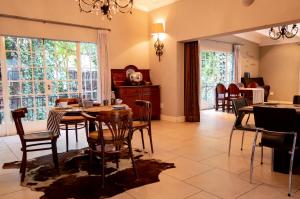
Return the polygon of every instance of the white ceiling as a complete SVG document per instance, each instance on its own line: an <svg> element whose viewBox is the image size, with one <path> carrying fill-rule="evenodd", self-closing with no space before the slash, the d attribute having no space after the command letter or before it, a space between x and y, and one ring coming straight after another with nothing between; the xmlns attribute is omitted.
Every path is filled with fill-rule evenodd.
<svg viewBox="0 0 300 199"><path fill-rule="evenodd" d="M178 0L134 0L134 7L141 10L146 11L150 11L157 8L165 6L169 4L171 4L177 1L180 1Z"/></svg>
<svg viewBox="0 0 300 199"><path fill-rule="evenodd" d="M281 38L277 40L273 40L269 38L269 28L267 29L258 30L254 31L237 34L233 35L244 39L256 43L261 46L276 45L290 43L300 43L300 24L297 24L299 31L297 35L293 38L287 39L288 38L283 39Z"/></svg>

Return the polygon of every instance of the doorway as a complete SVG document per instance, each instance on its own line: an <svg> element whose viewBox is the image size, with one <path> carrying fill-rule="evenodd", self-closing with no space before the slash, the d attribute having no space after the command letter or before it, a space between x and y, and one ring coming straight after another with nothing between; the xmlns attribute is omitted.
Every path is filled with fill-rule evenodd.
<svg viewBox="0 0 300 199"><path fill-rule="evenodd" d="M200 99L200 109L203 110L211 109L215 108L215 88L218 83L222 83L227 87L234 79L234 73L233 54L231 51L211 50L204 49L200 49L201 67L201 75L200 86L201 90Z"/></svg>

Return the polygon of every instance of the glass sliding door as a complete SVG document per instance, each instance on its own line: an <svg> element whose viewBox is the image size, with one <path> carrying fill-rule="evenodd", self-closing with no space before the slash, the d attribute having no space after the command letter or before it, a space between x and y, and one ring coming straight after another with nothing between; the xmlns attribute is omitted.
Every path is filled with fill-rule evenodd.
<svg viewBox="0 0 300 199"><path fill-rule="evenodd" d="M84 97L88 99L100 99L100 92L97 92L100 87L99 82L99 77L97 61L97 53L96 44L90 43L81 43L80 45L81 59L81 63L82 83L82 89Z"/></svg>
<svg viewBox="0 0 300 199"><path fill-rule="evenodd" d="M215 88L217 83L222 83L227 87L231 83L232 83L234 78L233 55L231 52L213 51L201 51L201 100L200 105L202 110L206 109L210 109L214 108L215 104Z"/></svg>
<svg viewBox="0 0 300 199"><path fill-rule="evenodd" d="M55 100L59 98L70 97L79 97L81 93L89 99L99 100L99 77L98 73L99 69L97 62L97 49L95 44L74 42L47 40L30 38L8 37L0 37L0 62L1 66L0 87L0 125L6 123L11 123L10 111L22 107L27 107L28 113L25 119L29 124L33 122L38 125L33 125L39 129L42 124L45 128L45 122L49 108L55 106ZM6 134L0 132L0 135Z"/></svg>
<svg viewBox="0 0 300 199"><path fill-rule="evenodd" d="M55 106L55 100L59 98L75 97L79 97L78 74L76 44L75 42L67 42L59 41L45 40L46 79L48 93L47 97L48 101L48 106Z"/></svg>

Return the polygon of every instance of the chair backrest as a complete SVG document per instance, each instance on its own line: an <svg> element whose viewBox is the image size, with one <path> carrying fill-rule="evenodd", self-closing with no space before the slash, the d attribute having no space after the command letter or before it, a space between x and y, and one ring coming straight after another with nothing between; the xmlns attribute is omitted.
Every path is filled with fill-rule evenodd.
<svg viewBox="0 0 300 199"><path fill-rule="evenodd" d="M239 88L236 84L232 83L228 86L228 90L227 88L228 92L228 96L234 96L234 97L239 95Z"/></svg>
<svg viewBox="0 0 300 199"><path fill-rule="evenodd" d="M235 122L235 126L240 126L242 123L242 121L244 117L247 114L244 112L240 112L239 109L243 107L248 106L248 103L246 99L244 98L237 98L232 100L233 108L236 118Z"/></svg>
<svg viewBox="0 0 300 199"><path fill-rule="evenodd" d="M259 87L258 83L253 81L254 82L250 82L247 86L247 88L258 88Z"/></svg>
<svg viewBox="0 0 300 199"><path fill-rule="evenodd" d="M240 107L241 108L249 105L246 98L239 98L237 99L233 99L232 101L233 105L233 109L236 117L237 117L243 113L239 112Z"/></svg>
<svg viewBox="0 0 300 199"><path fill-rule="evenodd" d="M107 128L108 126L109 131L111 134L111 140L108 141L118 148L123 146L129 134L130 129L132 125L132 114L131 110L115 110L111 111L104 111L99 113L96 117L96 121L97 121L99 125L98 132L98 141L100 141L100 143L105 144L103 128L102 127L104 124Z"/></svg>
<svg viewBox="0 0 300 199"><path fill-rule="evenodd" d="M152 105L150 101L142 100L136 100L135 103L137 107L138 111L137 110L138 117L140 121L145 121L149 123L149 124L151 123L152 109Z"/></svg>
<svg viewBox="0 0 300 199"><path fill-rule="evenodd" d="M293 104L300 104L300 95L295 95L293 98Z"/></svg>
<svg viewBox="0 0 300 199"><path fill-rule="evenodd" d="M226 88L223 84L219 83L216 85L216 94L225 94L226 92Z"/></svg>
<svg viewBox="0 0 300 199"><path fill-rule="evenodd" d="M14 122L16 127L17 133L19 136L21 140L21 141L23 145L24 139L24 131L22 123L22 118L24 118L26 113L28 112L27 108L21 108L11 111Z"/></svg>
<svg viewBox="0 0 300 199"><path fill-rule="evenodd" d="M282 108L272 107L258 106L254 106L253 110L254 112L255 126L258 128L262 128L269 131L288 132L296 132L297 130L297 119L296 110L293 108Z"/></svg>
<svg viewBox="0 0 300 199"><path fill-rule="evenodd" d="M58 98L60 99L56 99L55 103L56 107L60 102L67 102L68 104L69 105L74 104L78 104L79 103L79 99L77 98Z"/></svg>

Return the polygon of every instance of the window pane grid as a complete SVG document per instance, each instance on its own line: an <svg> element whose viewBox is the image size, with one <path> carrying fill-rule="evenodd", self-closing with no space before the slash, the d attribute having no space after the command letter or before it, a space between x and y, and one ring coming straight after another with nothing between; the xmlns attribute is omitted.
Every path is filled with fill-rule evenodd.
<svg viewBox="0 0 300 199"><path fill-rule="evenodd" d="M11 110L22 107L27 107L29 111L28 117L25 119L29 121L40 120L44 120L47 116L48 108L54 106L56 98L69 97L79 97L81 92L89 99L98 99L97 95L98 91L97 81L98 73L96 44L87 43L81 43L77 46L75 42L69 42L49 40L9 37L4 37L5 54L4 57L7 68L7 72L8 98L8 109ZM81 66L84 62L78 63L81 48L87 53L81 53L87 56L88 62L85 66ZM3 108L1 101L3 101L2 95L0 95L0 123L2 122L1 115L1 111ZM82 74L86 75L87 79L83 78ZM85 88L80 92L79 88ZM0 86L1 94L3 89ZM78 66L83 69L78 70ZM79 53L78 55L77 47L78 47ZM78 72L82 73L79 76Z"/></svg>
<svg viewBox="0 0 300 199"><path fill-rule="evenodd" d="M83 94L86 99L90 99L97 100L98 98L97 92L98 88L98 72L96 50L96 44L84 43L82 44L81 45L81 55L82 75L82 86Z"/></svg>

